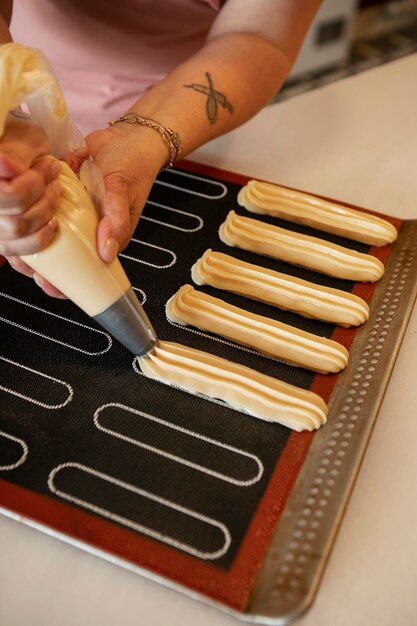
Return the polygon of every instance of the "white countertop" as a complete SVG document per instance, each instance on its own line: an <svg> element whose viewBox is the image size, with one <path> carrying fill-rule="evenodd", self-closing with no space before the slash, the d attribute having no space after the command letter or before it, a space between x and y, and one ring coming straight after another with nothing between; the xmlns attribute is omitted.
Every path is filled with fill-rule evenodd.
<svg viewBox="0 0 417 626"><path fill-rule="evenodd" d="M197 151L195 160L222 168L304 189L405 218L417 218L417 54L267 108L245 126ZM315 602L307 614L297 622L297 626L416 626L417 620L417 390L415 370L417 363L417 311L414 311L352 496ZM0 626L7 626L195 626L238 626L237 620L207 606L0 515Z"/></svg>

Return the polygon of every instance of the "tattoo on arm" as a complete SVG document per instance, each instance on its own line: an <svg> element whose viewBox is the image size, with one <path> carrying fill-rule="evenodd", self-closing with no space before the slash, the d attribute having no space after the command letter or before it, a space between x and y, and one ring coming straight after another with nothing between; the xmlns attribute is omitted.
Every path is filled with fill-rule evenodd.
<svg viewBox="0 0 417 626"><path fill-rule="evenodd" d="M204 72L208 82L208 85L195 83L189 84L184 84L183 86L194 90L207 96L206 105L206 112L209 121L212 126L216 122L218 115L218 105L228 110L231 115L235 109L224 94L214 89L213 81L209 72Z"/></svg>

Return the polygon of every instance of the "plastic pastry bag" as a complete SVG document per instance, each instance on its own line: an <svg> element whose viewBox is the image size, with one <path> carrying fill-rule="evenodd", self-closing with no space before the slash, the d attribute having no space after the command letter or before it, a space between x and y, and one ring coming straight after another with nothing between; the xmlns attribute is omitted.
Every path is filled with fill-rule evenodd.
<svg viewBox="0 0 417 626"><path fill-rule="evenodd" d="M1 45L0 52L0 81L2 93L0 104L0 137L3 135L5 121L8 111L21 105L26 106L32 117L43 129L49 141L52 155L59 159L74 150L86 146L83 137L70 118L66 102L53 71L48 62L41 51L23 46L14 42ZM80 173L80 178L90 194L97 208L101 209L104 193L104 185L101 172L90 159L83 164Z"/></svg>

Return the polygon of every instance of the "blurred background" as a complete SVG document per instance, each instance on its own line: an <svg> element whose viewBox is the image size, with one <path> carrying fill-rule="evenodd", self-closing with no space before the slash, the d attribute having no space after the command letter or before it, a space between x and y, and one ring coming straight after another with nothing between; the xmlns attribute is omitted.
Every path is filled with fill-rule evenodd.
<svg viewBox="0 0 417 626"><path fill-rule="evenodd" d="M298 58L285 84L272 102L285 100L310 90L371 68L394 60L417 51L417 0L324 0L308 34Z"/></svg>

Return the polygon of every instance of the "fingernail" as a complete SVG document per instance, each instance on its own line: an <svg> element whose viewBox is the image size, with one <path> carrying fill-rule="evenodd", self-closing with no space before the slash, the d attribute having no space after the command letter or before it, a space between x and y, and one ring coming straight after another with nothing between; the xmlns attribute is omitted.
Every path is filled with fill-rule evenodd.
<svg viewBox="0 0 417 626"><path fill-rule="evenodd" d="M51 232L55 231L58 225L58 221L56 217L52 217L49 221L47 225L47 227Z"/></svg>
<svg viewBox="0 0 417 626"><path fill-rule="evenodd" d="M62 188L61 184L57 181L53 181L52 184L52 188L54 192L58 195L60 194Z"/></svg>
<svg viewBox="0 0 417 626"><path fill-rule="evenodd" d="M53 177L55 177L60 173L61 167L59 162L55 161L54 160L51 166L51 172Z"/></svg>
<svg viewBox="0 0 417 626"><path fill-rule="evenodd" d="M104 255L108 261L112 261L116 256L119 250L119 246L117 241L113 238L109 238L106 242L104 248Z"/></svg>
<svg viewBox="0 0 417 626"><path fill-rule="evenodd" d="M43 289L44 285L44 281L42 277L36 273L34 273L33 278L35 283L42 289Z"/></svg>

